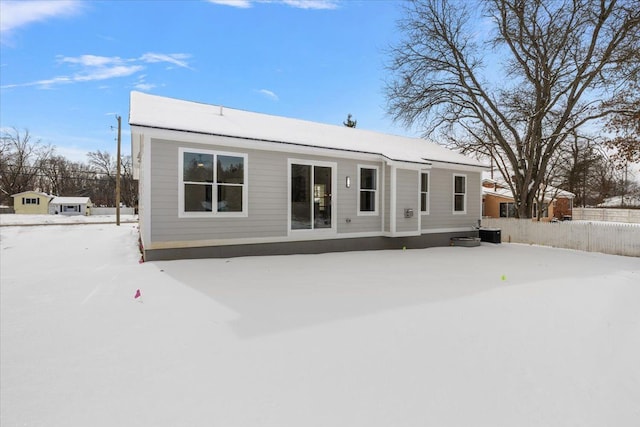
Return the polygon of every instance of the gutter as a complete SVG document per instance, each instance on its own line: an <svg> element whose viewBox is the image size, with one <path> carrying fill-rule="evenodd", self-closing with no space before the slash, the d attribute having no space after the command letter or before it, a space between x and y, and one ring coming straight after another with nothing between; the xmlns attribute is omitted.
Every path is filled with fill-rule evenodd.
<svg viewBox="0 0 640 427"><path fill-rule="evenodd" d="M128 123L132 126L142 127L151 129L164 130L197 134L204 135L224 137L244 140L282 144L304 147L311 148L317 148L338 151L381 156L389 162L398 162L424 166L432 166L431 160L423 159L426 162L418 162L414 161L393 159L381 153L341 148L328 147L299 143L250 137L247 137L217 133L198 131L180 129L157 126L152 126L133 123ZM470 164L466 166L479 167Z"/></svg>

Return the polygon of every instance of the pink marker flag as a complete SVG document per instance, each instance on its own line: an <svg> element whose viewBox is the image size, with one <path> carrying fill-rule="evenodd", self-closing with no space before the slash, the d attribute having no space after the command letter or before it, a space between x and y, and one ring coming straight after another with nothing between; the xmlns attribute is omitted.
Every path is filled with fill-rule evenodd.
<svg viewBox="0 0 640 427"><path fill-rule="evenodd" d="M141 297L141 293L140 289L137 289L135 294L134 299L136 299L140 297Z"/></svg>

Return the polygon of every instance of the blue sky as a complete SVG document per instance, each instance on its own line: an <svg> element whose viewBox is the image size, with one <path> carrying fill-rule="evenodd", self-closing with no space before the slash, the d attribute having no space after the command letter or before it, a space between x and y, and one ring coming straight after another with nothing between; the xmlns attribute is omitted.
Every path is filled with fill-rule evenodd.
<svg viewBox="0 0 640 427"><path fill-rule="evenodd" d="M56 146L56 152L72 160L86 160L86 153L100 149L115 153L115 114L123 116L123 151L128 154L130 143L128 125L129 92L133 90L241 109L340 125L351 112L357 120L359 128L408 135L414 134L394 124L385 112L384 77L385 50L397 39L396 22L401 15L402 3L396 0L372 0L204 1L58 1L36 2L1 1L0 126L27 129L38 139Z"/></svg>

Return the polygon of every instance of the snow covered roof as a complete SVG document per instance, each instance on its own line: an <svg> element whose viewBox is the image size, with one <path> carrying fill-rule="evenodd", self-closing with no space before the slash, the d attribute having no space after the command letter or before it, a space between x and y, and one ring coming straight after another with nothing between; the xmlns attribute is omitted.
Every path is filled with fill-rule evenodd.
<svg viewBox="0 0 640 427"><path fill-rule="evenodd" d="M397 136L359 129L350 128L264 114L146 94L133 91L131 97L129 122L130 126L138 126L251 139L253 140L293 144L322 148L381 155L390 160L428 165L435 162L463 165L482 168L487 167L476 160L450 150L425 139Z"/></svg>
<svg viewBox="0 0 640 427"><path fill-rule="evenodd" d="M54 198L54 196L50 195L49 194L37 191L25 191L11 195L11 197L17 197L22 196L28 194L35 194L40 196L47 197L50 199Z"/></svg>
<svg viewBox="0 0 640 427"><path fill-rule="evenodd" d="M482 191L484 195L492 195L501 197L506 198L513 199L513 195L510 189L498 187L499 188L488 188L484 187L483 186Z"/></svg>
<svg viewBox="0 0 640 427"><path fill-rule="evenodd" d="M628 208L629 207L640 207L640 196L625 196L623 201L623 196L615 196L610 198L605 199L602 203L598 204L597 207L619 207L623 206Z"/></svg>
<svg viewBox="0 0 640 427"><path fill-rule="evenodd" d="M499 172L494 174L494 178L491 178L489 172L484 171L482 174L482 180L483 184L492 184L495 188L491 188L483 187L483 194L496 194L505 197L513 197L508 185ZM566 198L571 199L575 198L575 194L550 185L545 187L545 199L551 199Z"/></svg>
<svg viewBox="0 0 640 427"><path fill-rule="evenodd" d="M556 198L560 197L561 198L571 198L569 199L575 198L575 194L565 190L560 189L555 187L549 186L547 189L547 193L553 195L555 195Z"/></svg>
<svg viewBox="0 0 640 427"><path fill-rule="evenodd" d="M90 204L91 202L89 197L56 197L52 200L51 200L50 204L60 204L58 205L67 204Z"/></svg>

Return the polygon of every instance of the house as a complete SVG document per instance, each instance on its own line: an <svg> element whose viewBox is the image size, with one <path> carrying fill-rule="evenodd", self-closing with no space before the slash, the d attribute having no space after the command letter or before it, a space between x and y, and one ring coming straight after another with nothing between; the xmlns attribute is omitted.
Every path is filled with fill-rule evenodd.
<svg viewBox="0 0 640 427"><path fill-rule="evenodd" d="M496 180L485 175L482 180L482 212L483 217L494 218L512 218L516 217L516 205L514 199L513 194L507 184L501 179ZM545 221L549 221L561 219L570 219L572 216L574 194L551 186L546 186L543 200L542 213L540 220ZM532 218L537 219L538 213L538 206L535 202L531 214Z"/></svg>
<svg viewBox="0 0 640 427"><path fill-rule="evenodd" d="M90 209L92 205L91 201L89 197L56 197L49 203L49 213L52 214L75 215L90 215Z"/></svg>
<svg viewBox="0 0 640 427"><path fill-rule="evenodd" d="M54 196L45 193L34 191L25 191L10 196L14 198L14 212L17 214L47 214L50 200L54 198Z"/></svg>
<svg viewBox="0 0 640 427"><path fill-rule="evenodd" d="M481 218L481 172L487 168L474 160L422 139L395 136L341 126L335 126L132 92L129 121L131 128L134 178L139 179L139 222L141 243L145 260L275 254L282 254L394 248L417 248L449 244L452 237L478 236L476 228Z"/></svg>

